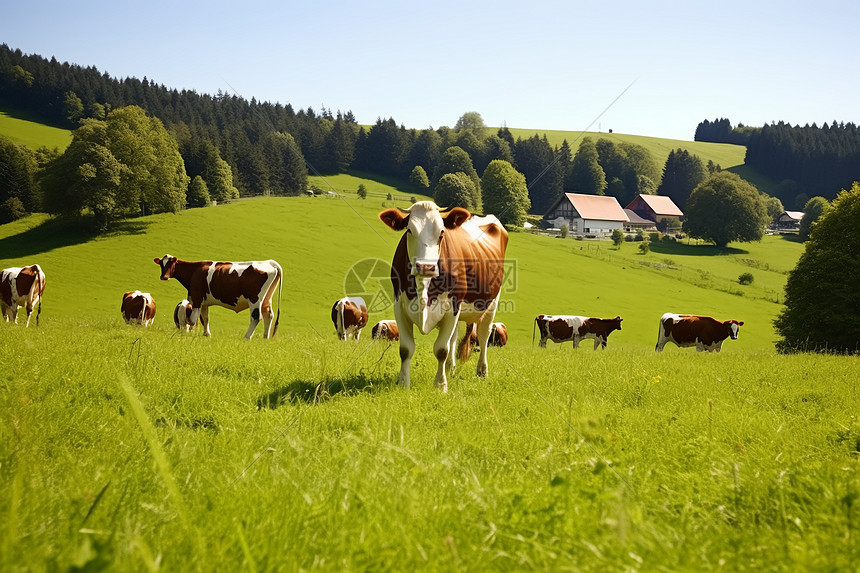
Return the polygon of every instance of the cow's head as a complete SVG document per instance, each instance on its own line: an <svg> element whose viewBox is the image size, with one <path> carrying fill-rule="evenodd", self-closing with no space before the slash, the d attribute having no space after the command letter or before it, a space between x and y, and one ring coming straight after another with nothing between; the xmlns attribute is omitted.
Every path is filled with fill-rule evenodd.
<svg viewBox="0 0 860 573"><path fill-rule="evenodd" d="M439 275L440 244L445 230L457 228L471 217L471 213L465 209L457 206L443 213L435 203L429 201L415 202L406 212L398 209L387 209L379 214L380 219L394 231L407 230L407 250L411 267L411 274L416 277L431 278Z"/></svg>
<svg viewBox="0 0 860 573"><path fill-rule="evenodd" d="M173 275L174 269L177 259L176 257L166 254L160 259L155 257L154 262L160 266L161 270L161 280L169 280Z"/></svg>
<svg viewBox="0 0 860 573"><path fill-rule="evenodd" d="M732 340L736 340L738 338L739 330L740 326L743 326L744 322L735 320L731 320L726 322L729 328L729 335Z"/></svg>
<svg viewBox="0 0 860 573"><path fill-rule="evenodd" d="M623 320L620 316L616 316L614 319L610 319L612 320L613 329L616 329L620 331L622 329L621 324Z"/></svg>

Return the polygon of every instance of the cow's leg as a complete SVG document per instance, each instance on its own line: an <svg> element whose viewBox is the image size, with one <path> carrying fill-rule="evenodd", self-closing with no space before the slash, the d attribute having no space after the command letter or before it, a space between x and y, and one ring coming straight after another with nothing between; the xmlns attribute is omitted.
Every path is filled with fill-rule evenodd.
<svg viewBox="0 0 860 573"><path fill-rule="evenodd" d="M399 331L399 351L401 362L401 366L398 378L398 384L403 387L409 388L410 384L410 374L411 360L415 350L415 343L413 331L413 323L411 320L401 308L401 301L396 301L394 307L394 312L396 321ZM402 292L401 296L406 296Z"/></svg>
<svg viewBox="0 0 860 573"><path fill-rule="evenodd" d="M435 386L445 394L447 391L446 364L453 353L451 349L451 341L452 337L456 337L457 317L452 314L446 314L439 322L437 327L439 330L438 335L434 344L434 353L438 362L437 372L435 380Z"/></svg>
<svg viewBox="0 0 860 573"><path fill-rule="evenodd" d="M265 302L261 308L262 317L264 324L264 338L267 339L271 337L272 333L274 314L270 302Z"/></svg>
<svg viewBox="0 0 860 573"><path fill-rule="evenodd" d="M578 350L581 339L579 336L575 335L574 334L573 341L573 348Z"/></svg>
<svg viewBox="0 0 860 573"><path fill-rule="evenodd" d="M476 375L479 377L486 377L488 373L488 366L487 353L488 342L494 318L494 312L489 315L485 315L484 320L477 324L477 335L480 352L476 369Z"/></svg>
<svg viewBox="0 0 860 573"><path fill-rule="evenodd" d="M541 338L539 342L539 347L542 348L546 348L547 337L543 336L541 336Z"/></svg>
<svg viewBox="0 0 860 573"><path fill-rule="evenodd" d="M28 303L25 308L26 308L26 313L27 319L25 324L25 328L28 328L30 323L31 315L33 310L33 306L29 303Z"/></svg>
<svg viewBox="0 0 860 573"><path fill-rule="evenodd" d="M249 328L245 336L246 339L251 339L260 321L261 315L261 311L259 306L252 306L248 309L250 310L250 321Z"/></svg>
<svg viewBox="0 0 860 573"><path fill-rule="evenodd" d="M199 308L192 311L192 322L196 321L195 312L196 312L203 327L205 336L211 336L209 325L209 306Z"/></svg>
<svg viewBox="0 0 860 573"><path fill-rule="evenodd" d="M19 308L17 302L13 302L10 308L9 314L11 322L17 325L18 316L18 312Z"/></svg>
<svg viewBox="0 0 860 573"><path fill-rule="evenodd" d="M0 304L0 311L2 311L2 314L5 322L9 322L9 307L3 303L1 301Z"/></svg>

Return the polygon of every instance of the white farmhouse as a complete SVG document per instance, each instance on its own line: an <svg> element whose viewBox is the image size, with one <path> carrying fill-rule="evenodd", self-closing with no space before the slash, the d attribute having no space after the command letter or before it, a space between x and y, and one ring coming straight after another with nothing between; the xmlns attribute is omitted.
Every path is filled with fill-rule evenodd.
<svg viewBox="0 0 860 573"><path fill-rule="evenodd" d="M543 217L547 221L556 229L567 223L571 235L588 236L603 237L611 234L614 229L623 229L628 222L627 216L615 197L570 193L565 193L558 198Z"/></svg>

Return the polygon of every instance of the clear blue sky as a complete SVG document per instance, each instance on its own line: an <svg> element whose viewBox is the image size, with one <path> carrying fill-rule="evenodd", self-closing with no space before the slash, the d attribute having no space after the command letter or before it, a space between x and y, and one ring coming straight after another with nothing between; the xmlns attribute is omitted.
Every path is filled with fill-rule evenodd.
<svg viewBox="0 0 860 573"><path fill-rule="evenodd" d="M213 94L220 91L303 108L352 110L360 124L390 117L409 128L452 126L465 111L479 111L487 125L519 128L604 131L690 140L699 121L721 117L753 127L780 120L798 124L840 121L860 123L860 67L857 26L860 21L860 3L855 0L682 2L603 1L513 1L356 2L352 1L256 2L75 2L7 2L0 21L0 42L28 53L95 68L114 77L146 77L164 86Z"/></svg>

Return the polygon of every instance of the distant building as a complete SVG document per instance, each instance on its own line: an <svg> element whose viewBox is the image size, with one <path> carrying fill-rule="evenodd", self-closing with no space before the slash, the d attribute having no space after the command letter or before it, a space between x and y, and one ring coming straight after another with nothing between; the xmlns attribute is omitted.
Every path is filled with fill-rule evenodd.
<svg viewBox="0 0 860 573"><path fill-rule="evenodd" d="M567 223L571 235L588 236L601 237L609 235L616 229L623 229L629 219L615 197L570 193L565 193L558 198L543 217L548 222L554 227L559 228Z"/></svg>
<svg viewBox="0 0 860 573"><path fill-rule="evenodd" d="M800 222L804 214L802 211L785 211L776 218L774 222L774 228L785 231L799 231Z"/></svg>
<svg viewBox="0 0 860 573"><path fill-rule="evenodd" d="M681 220L684 215L670 197L657 195L650 195L640 194L631 201L625 209L632 211L643 219L652 221L658 230L664 232L668 229L673 229L680 228L681 224Z"/></svg>

